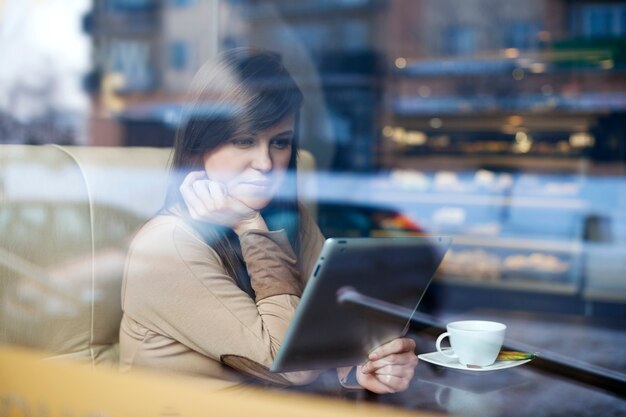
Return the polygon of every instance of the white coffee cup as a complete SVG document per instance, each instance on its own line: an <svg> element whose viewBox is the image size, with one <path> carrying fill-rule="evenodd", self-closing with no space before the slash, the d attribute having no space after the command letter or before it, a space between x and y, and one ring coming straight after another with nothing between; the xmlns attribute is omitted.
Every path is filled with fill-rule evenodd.
<svg viewBox="0 0 626 417"><path fill-rule="evenodd" d="M457 359L462 365L488 366L494 363L503 343L506 327L504 324L491 321L473 320L452 322L446 326L447 331L438 337L436 343L437 351L446 356ZM441 342L449 336L451 349L441 349Z"/></svg>

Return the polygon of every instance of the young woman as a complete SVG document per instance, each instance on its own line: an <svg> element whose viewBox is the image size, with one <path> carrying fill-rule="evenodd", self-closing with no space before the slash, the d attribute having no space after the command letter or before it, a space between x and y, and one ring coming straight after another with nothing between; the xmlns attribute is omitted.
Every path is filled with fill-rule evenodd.
<svg viewBox="0 0 626 417"><path fill-rule="evenodd" d="M241 375L253 375L267 381L282 383L307 383L315 377L315 372L276 374L267 371L282 341L323 242L323 237L314 222L297 203L295 182L298 118L302 94L276 54L246 49L226 51L199 72L192 86L194 105L187 116L188 121L178 134L173 155L173 179L163 211L144 225L133 241L128 256L122 296L123 314L120 335L120 360L123 371L139 365L241 381ZM376 393L397 392L408 386L417 363L412 339L400 338L377 348L365 363L355 369L356 383ZM340 369L339 377L345 384L349 369Z"/></svg>

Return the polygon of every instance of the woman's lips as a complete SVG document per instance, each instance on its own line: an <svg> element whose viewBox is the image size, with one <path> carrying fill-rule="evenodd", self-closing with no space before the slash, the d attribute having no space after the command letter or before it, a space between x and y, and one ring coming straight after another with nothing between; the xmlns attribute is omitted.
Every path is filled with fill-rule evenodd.
<svg viewBox="0 0 626 417"><path fill-rule="evenodd" d="M272 181L264 180L254 180L252 181L248 181L240 182L237 187L241 189L246 194L268 194L271 190L273 185Z"/></svg>
<svg viewBox="0 0 626 417"><path fill-rule="evenodd" d="M268 180L254 180L250 181L246 181L242 182L244 184L251 185L259 187L264 187L266 188L271 187L272 183L272 181Z"/></svg>

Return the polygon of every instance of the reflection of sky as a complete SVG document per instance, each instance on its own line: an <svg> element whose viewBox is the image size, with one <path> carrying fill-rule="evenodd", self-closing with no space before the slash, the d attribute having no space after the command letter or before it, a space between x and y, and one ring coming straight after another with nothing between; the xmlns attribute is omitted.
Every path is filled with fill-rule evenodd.
<svg viewBox="0 0 626 417"><path fill-rule="evenodd" d="M490 222L499 224L498 230L508 235L529 236L540 238L572 238L579 236L582 219L590 208L605 204L602 193L586 193L596 187L595 182L604 178L589 178L583 183L579 175L538 175L528 176L524 174L512 176L508 174L478 175L474 172L456 173L425 173L415 174L413 183L409 175L378 174L370 175L326 173L316 173L317 188L314 192L304 191L305 197L325 202L363 204L393 208L410 215L429 231L470 233L476 225Z"/></svg>
<svg viewBox="0 0 626 417"><path fill-rule="evenodd" d="M162 169L158 170L123 168L114 169L110 167L102 168L91 167L89 172L88 191L86 187L82 176L78 176L75 168L65 168L52 173L48 170L34 165L22 165L3 170L5 182L4 194L7 200L54 201L86 201L88 193L91 201L125 209L135 214L148 217L154 214L162 205L164 200L168 173Z"/></svg>
<svg viewBox="0 0 626 417"><path fill-rule="evenodd" d="M583 223L589 214L608 218L612 222L615 241L626 242L626 182L620 177L567 175L490 173L486 172L437 173L429 172L364 174L320 172L315 173L299 172L299 197L302 201L374 206L396 210L409 216L428 231L438 233L470 234L542 239L572 239L580 241L583 237ZM91 166L88 173L89 192L93 201L126 209L138 215L149 216L163 204L168 177L167 171L160 169L97 167ZM4 170L5 182L4 192L7 198L23 200L81 200L87 196L84 183L74 169L66 168L51 172L34 165L19 165Z"/></svg>
<svg viewBox="0 0 626 417"><path fill-rule="evenodd" d="M57 117L55 122L72 124L88 111L88 99L82 90L82 80L90 65L89 39L81 32L81 18L91 6L91 0L49 0L45 1L25 0L6 0L0 3L0 86L0 111L8 113L22 122L27 122L52 116Z"/></svg>

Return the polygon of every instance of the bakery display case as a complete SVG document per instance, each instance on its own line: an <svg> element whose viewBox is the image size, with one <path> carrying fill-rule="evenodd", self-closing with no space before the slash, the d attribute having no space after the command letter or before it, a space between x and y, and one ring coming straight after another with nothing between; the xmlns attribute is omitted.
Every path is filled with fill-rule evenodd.
<svg viewBox="0 0 626 417"><path fill-rule="evenodd" d="M607 234L605 222L592 229L592 213L606 209L599 206L604 201L588 191L599 188L592 180L577 174L514 173L483 170L456 172L446 170L434 171L399 170L389 173L388 182L375 190L380 200L393 201L401 211L410 215L426 233L436 235L451 235L454 243L445 258L436 281L442 285L467 287L570 297L584 303L590 283L597 282L599 270L605 275L616 263L598 262L599 244L612 247L612 243L589 242L598 235ZM626 286L617 284L610 288L612 293L626 294ZM612 222L612 230L619 231L614 226L619 223Z"/></svg>
<svg viewBox="0 0 626 417"><path fill-rule="evenodd" d="M573 295L578 292L581 282L582 245L557 242L540 242L532 240L510 239L489 239L461 236L454 239L455 243L446 256L439 276L440 280L453 284L493 287L506 289L567 294Z"/></svg>

